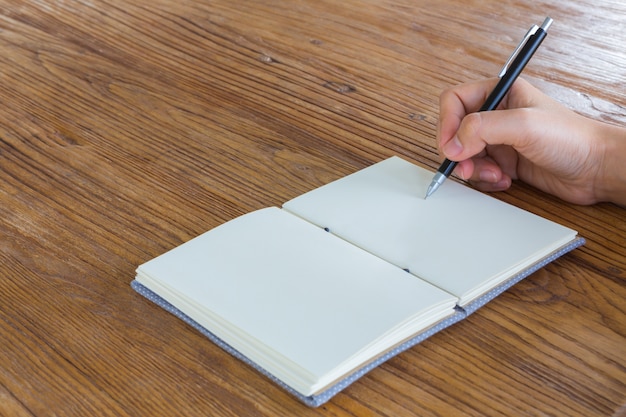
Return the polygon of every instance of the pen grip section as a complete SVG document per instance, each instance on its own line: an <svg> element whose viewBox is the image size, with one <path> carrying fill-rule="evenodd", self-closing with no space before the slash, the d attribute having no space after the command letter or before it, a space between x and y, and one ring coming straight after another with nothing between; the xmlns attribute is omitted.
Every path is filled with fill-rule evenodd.
<svg viewBox="0 0 626 417"><path fill-rule="evenodd" d="M438 169L438 171L446 177L449 177L452 173L457 164L457 162L448 160L449 159L445 159L444 161Z"/></svg>

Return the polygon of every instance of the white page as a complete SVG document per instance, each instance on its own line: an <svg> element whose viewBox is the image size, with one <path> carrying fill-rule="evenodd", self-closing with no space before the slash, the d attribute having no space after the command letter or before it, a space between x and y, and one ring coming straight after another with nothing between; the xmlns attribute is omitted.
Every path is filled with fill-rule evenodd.
<svg viewBox="0 0 626 417"><path fill-rule="evenodd" d="M451 180L443 184L434 195L425 200L424 196L434 173L396 157L393 157L298 197L284 204L284 208L320 226L329 228L331 232L395 264L459 297L463 306L501 280L525 268L537 260L575 238L577 232L500 201Z"/></svg>
<svg viewBox="0 0 626 417"><path fill-rule="evenodd" d="M137 280L154 291L245 355L305 395L310 395L339 377L346 369L337 369L334 374L325 374L342 364L349 368L355 364L351 357L395 327L405 327L390 342L394 344L416 332L418 327L405 325L409 319L417 317L417 325L427 326L452 313L457 298L436 288L281 209L269 208L245 215L220 226L138 267ZM387 350L378 345L373 350Z"/></svg>

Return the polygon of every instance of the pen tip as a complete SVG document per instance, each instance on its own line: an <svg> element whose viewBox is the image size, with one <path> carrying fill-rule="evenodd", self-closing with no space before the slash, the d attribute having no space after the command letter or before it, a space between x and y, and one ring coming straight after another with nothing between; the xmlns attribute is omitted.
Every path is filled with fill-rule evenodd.
<svg viewBox="0 0 626 417"><path fill-rule="evenodd" d="M425 199L433 194L445 180L447 177L442 173L438 171L435 175L428 188L426 194Z"/></svg>

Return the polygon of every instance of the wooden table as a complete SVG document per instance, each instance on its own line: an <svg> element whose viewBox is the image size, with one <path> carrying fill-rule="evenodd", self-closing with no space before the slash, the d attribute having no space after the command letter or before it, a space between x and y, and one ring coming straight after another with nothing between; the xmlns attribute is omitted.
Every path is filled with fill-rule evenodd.
<svg viewBox="0 0 626 417"><path fill-rule="evenodd" d="M372 416L533 415L600 416L626 415L626 210L609 204L584 207L568 204L520 183L496 197L578 230L588 244L523 281L474 315L379 367L319 409L308 409L265 378L210 343L197 332L130 290L136 266L227 220L258 208L274 205L395 154L434 170L440 161L435 142L439 92L447 86L495 75L527 27L549 15L556 20L546 41L524 73L525 77L578 112L617 124L626 124L626 3L620 0L573 1L349 0L240 1L224 0L0 0L0 338L0 416L131 416L286 415Z"/></svg>

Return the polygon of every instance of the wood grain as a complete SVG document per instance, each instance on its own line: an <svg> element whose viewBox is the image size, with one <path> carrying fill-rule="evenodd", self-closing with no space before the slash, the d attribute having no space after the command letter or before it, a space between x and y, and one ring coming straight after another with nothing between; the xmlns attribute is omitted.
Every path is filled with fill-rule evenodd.
<svg viewBox="0 0 626 417"><path fill-rule="evenodd" d="M621 0L573 1L343 0L238 1L138 0L0 0L0 294L0 416L298 415L367 416L532 415L597 416L626 415L626 211L613 205L574 206L521 184L496 197L578 230L588 244L536 273L474 315L381 366L318 409L308 409L259 374L214 346L192 329L134 293L129 286L138 265L235 216L283 201L395 154L434 169L440 161L435 145L439 93L447 86L494 75L527 27L549 15L556 19L549 36L523 76L580 113L612 123L626 124L626 96L624 86L626 5Z"/></svg>

